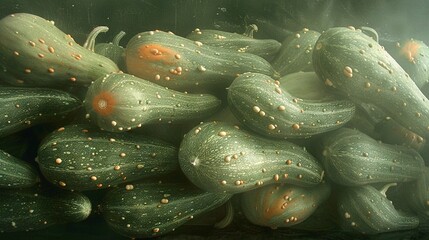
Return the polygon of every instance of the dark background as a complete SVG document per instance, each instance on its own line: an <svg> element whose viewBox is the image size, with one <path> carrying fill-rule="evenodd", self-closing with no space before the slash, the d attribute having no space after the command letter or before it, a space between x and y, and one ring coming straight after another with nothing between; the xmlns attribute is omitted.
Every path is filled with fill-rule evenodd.
<svg viewBox="0 0 429 240"><path fill-rule="evenodd" d="M56 22L57 26L65 32L73 35L77 42L82 43L88 34L95 26L104 25L110 28L109 33L99 35L99 41L110 41L119 31L124 30L127 34L123 44L136 33L156 29L172 31L177 34L184 36L197 27L219 29L237 32L242 32L246 24L256 23L260 30L255 37L262 38L275 38L281 41L287 34L305 27L320 31L333 26L369 26L375 28L379 33L382 40L394 41L410 37L428 42L429 38L427 23L427 16L429 16L429 2L422 0L257 0L32 0L0 0L0 17L17 12L26 12L35 14Z"/></svg>

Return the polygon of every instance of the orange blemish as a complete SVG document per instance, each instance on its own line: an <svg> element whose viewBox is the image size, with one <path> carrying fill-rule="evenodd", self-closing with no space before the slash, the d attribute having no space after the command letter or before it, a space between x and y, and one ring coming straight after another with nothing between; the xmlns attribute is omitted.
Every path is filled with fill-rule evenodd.
<svg viewBox="0 0 429 240"><path fill-rule="evenodd" d="M116 100L114 96L111 93L107 92L101 92L101 93L97 95L93 98L92 105L93 109L99 114L103 116L107 116L111 114L113 111L116 104Z"/></svg>
<svg viewBox="0 0 429 240"><path fill-rule="evenodd" d="M413 62L415 61L415 57L416 57L419 51L419 49L421 45L413 40L409 40L411 41L407 41L401 49L401 54L405 56L406 57L408 61Z"/></svg>
<svg viewBox="0 0 429 240"><path fill-rule="evenodd" d="M163 76L171 74L169 69L175 69L180 61L181 55L176 51L168 47L164 46L160 44L147 44L139 47L135 50L127 54L126 63L128 72L139 77L149 80L154 80L157 75Z"/></svg>
<svg viewBox="0 0 429 240"><path fill-rule="evenodd" d="M272 189L266 191L263 198L263 210L263 218L268 222L274 217L280 215L284 212L284 209L282 209L283 204L284 206L285 200L280 196L283 196L276 193L275 192L279 190L277 189L273 186Z"/></svg>

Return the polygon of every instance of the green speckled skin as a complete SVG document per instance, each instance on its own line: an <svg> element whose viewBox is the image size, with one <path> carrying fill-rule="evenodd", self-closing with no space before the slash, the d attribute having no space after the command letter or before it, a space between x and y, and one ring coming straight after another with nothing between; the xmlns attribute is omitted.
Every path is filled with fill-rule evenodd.
<svg viewBox="0 0 429 240"><path fill-rule="evenodd" d="M267 184L279 182L288 183L303 186L314 186L320 183L323 177L323 169L314 157L299 146L283 140L271 140L257 136L226 123L218 122L209 122L197 126L186 134L179 149L179 161L181 169L194 184L207 191L215 192L238 193L252 190Z"/></svg>
<svg viewBox="0 0 429 240"><path fill-rule="evenodd" d="M91 120L104 130L120 132L129 130L153 123L182 123L186 121L203 119L215 113L219 108L221 103L219 99L210 94L189 94L171 90L140 78L127 74L111 74L96 81L89 87L84 103L87 112Z"/></svg>
<svg viewBox="0 0 429 240"><path fill-rule="evenodd" d="M285 184L273 184L259 188L254 190L248 191L240 195L241 205L241 209L248 220L257 225L270 227L274 229L278 227L289 227L300 223L310 217L323 202L327 200L331 192L331 186L327 183L321 183L320 185L313 187L301 187Z"/></svg>
<svg viewBox="0 0 429 240"><path fill-rule="evenodd" d="M313 63L315 71L322 81L348 97L355 102L367 102L372 104L386 112L389 116L408 129L424 137L429 137L429 102L409 76L399 64L376 42L371 38L357 30L350 28L338 27L326 30L320 37L315 46L313 53Z"/></svg>
<svg viewBox="0 0 429 240"><path fill-rule="evenodd" d="M364 186L344 188L338 190L338 211L342 228L346 231L358 232L365 234L374 234L411 229L416 228L419 224L419 218L412 216L407 216L403 215L397 211L390 200L378 190L369 184Z"/></svg>
<svg viewBox="0 0 429 240"><path fill-rule="evenodd" d="M395 145L386 144L378 142L365 134L356 130L343 128L327 134L322 137L321 142L323 147L322 154L322 160L328 177L337 184L349 186L354 186L375 183L404 182L416 180L421 175L424 164L424 160L415 150L408 147Z"/></svg>
<svg viewBox="0 0 429 240"><path fill-rule="evenodd" d="M38 150L38 161L41 172L51 183L63 188L81 191L86 190L93 190L117 185L123 183L160 175L166 175L179 169L176 147L161 141L143 136L138 134L128 133L111 133L100 130L92 126L84 125L70 125L56 131L44 139Z"/></svg>
<svg viewBox="0 0 429 240"><path fill-rule="evenodd" d="M54 225L82 221L86 219L91 214L91 202L87 197L81 194L64 191L56 191L43 189L37 186L32 188L3 190L0 196L0 232L10 232L35 230L49 227Z"/></svg>
<svg viewBox="0 0 429 240"><path fill-rule="evenodd" d="M15 157L7 153L0 149L0 188L17 188L30 187L36 184L40 181L39 174L35 167L26 162Z"/></svg>
<svg viewBox="0 0 429 240"><path fill-rule="evenodd" d="M0 78L5 81L11 84L21 86L30 86L49 87L69 85L80 85L87 86L97 78L109 73L119 71L118 67L109 59L86 49L75 42L71 36L63 32L54 25L54 23L40 17L31 14L23 13L18 13L7 16L0 20Z"/></svg>
<svg viewBox="0 0 429 240"><path fill-rule="evenodd" d="M82 106L82 102L80 100L66 92L52 89L40 88L7 87L6 87L0 87L0 137L6 136L32 126L40 123L57 121L64 118L69 114Z"/></svg>
<svg viewBox="0 0 429 240"><path fill-rule="evenodd" d="M136 183L122 187L113 189L107 193L105 198L101 206L101 212L108 225L115 231L130 238L146 238L164 235L174 230L200 214L207 212L225 203L232 196L227 194L205 192L188 183L174 182L149 182L145 183Z"/></svg>
<svg viewBox="0 0 429 240"><path fill-rule="evenodd" d="M235 79L228 89L228 104L237 119L252 130L267 137L280 138L303 138L329 131L339 128L349 121L353 116L355 111L355 105L350 100L327 93L323 94L313 94L319 99L303 99L293 96L293 93L288 92L288 83L283 84L275 81L268 76L262 74L252 73L245 73ZM324 92L320 88L318 92ZM303 83L301 87L306 87Z"/></svg>

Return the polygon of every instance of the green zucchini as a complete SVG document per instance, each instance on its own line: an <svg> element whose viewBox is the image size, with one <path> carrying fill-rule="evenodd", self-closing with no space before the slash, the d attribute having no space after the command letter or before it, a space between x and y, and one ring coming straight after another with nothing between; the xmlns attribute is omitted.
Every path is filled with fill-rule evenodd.
<svg viewBox="0 0 429 240"><path fill-rule="evenodd" d="M265 136L280 138L300 138L307 137L329 131L339 128L349 121L353 116L355 111L355 105L349 100L342 97L337 97L316 87L311 87L313 81L318 81L318 79L313 77L306 83L302 81L296 82L301 88L306 89L305 85L309 85L309 92L312 89L318 93L314 94L314 99L303 99L293 96L293 93L289 92L289 86L294 84L285 83L284 85L281 81L276 81L266 75L254 73L245 73L235 79L228 89L228 104L235 116L246 126L256 132ZM317 86L320 84L313 84Z"/></svg>
<svg viewBox="0 0 429 240"><path fill-rule="evenodd" d="M304 28L303 30L296 32L292 35L288 37L283 41L280 49L272 63L272 65L277 72L282 76L293 73L303 71L313 71L312 58L312 54L314 46L316 42L320 35L320 33L316 31L311 30Z"/></svg>
<svg viewBox="0 0 429 240"><path fill-rule="evenodd" d="M0 110L1 114L0 121L0 137L8 135L41 123L57 121L64 118L81 107L82 102L73 96L66 92L52 89L42 88L7 87L0 87Z"/></svg>
<svg viewBox="0 0 429 240"><path fill-rule="evenodd" d="M70 125L59 129L51 134L43 140L39 147L38 154L38 163L41 171L45 178L52 183L62 188L81 191L99 189L154 176L169 174L179 169L177 157L177 148L162 141L131 133L113 133L102 131L94 127L84 124L80 125Z"/></svg>
<svg viewBox="0 0 429 240"><path fill-rule="evenodd" d="M108 192L100 208L102 214L107 223L112 229L120 234L133 238L146 238L164 235L174 230L199 215L209 211L225 203L232 196L227 194L205 192L188 183L178 182L163 182L158 182L136 183L112 189Z"/></svg>
<svg viewBox="0 0 429 240"><path fill-rule="evenodd" d="M387 50L390 54L401 66L409 75L411 79L415 82L416 86L420 88L425 85L429 83L429 48L423 41L412 39L408 39L403 41L397 42L391 46L389 45L385 46Z"/></svg>
<svg viewBox="0 0 429 240"><path fill-rule="evenodd" d="M267 60L271 59L279 50L282 44L276 40L272 39L255 39L249 36L252 33L244 34L240 34L217 30L207 29L199 29L197 28L189 34L186 38L194 41L198 41L204 44L211 46L221 47L222 48L237 52L245 52L257 55Z"/></svg>
<svg viewBox="0 0 429 240"><path fill-rule="evenodd" d="M185 175L197 186L207 191L214 192L238 193L248 191L272 183L288 183L300 186L316 186L322 181L323 175L322 167L313 156L297 145L283 140L271 140L260 137L229 124L220 122L209 122L197 126L185 135L179 149L179 160L180 166Z"/></svg>
<svg viewBox="0 0 429 240"><path fill-rule="evenodd" d="M0 149L0 188L17 188L30 187L36 184L40 181L39 175L35 167L26 162L15 157Z"/></svg>
<svg viewBox="0 0 429 240"><path fill-rule="evenodd" d="M120 31L113 39L113 41L109 43L100 43L95 45L94 50L95 53L102 55L110 59L114 62L116 63L119 68L120 69L125 71L126 68L125 63L125 49L121 46L119 44L121 40L125 35L126 34L124 31Z"/></svg>
<svg viewBox="0 0 429 240"><path fill-rule="evenodd" d="M377 189L370 185L364 185L366 186L351 187L339 189L337 202L341 225L342 229L346 231L359 232L365 234L375 234L416 228L419 224L419 219L416 217L403 215L397 211L390 200L386 197L385 192L377 190Z"/></svg>
<svg viewBox="0 0 429 240"><path fill-rule="evenodd" d="M417 151L408 147L387 144L378 142L365 134L353 129L342 128L335 131L328 133L322 137L321 141L322 149L322 161L325 168L326 174L331 180L340 185L353 186L375 183L402 182L406 182L416 180L422 173L422 169L424 165L424 161Z"/></svg>
<svg viewBox="0 0 429 240"><path fill-rule="evenodd" d="M178 123L193 120L203 119L211 115L217 111L221 103L216 97L206 94L189 94L171 90L140 78L128 74L120 73L108 75L95 81L89 88L84 103L89 118L105 130L110 131L125 131L140 127L147 124L158 123Z"/></svg>
<svg viewBox="0 0 429 240"><path fill-rule="evenodd" d="M96 79L106 74L119 71L118 67L109 59L86 49L75 42L71 36L66 34L56 27L52 21L49 21L38 16L26 13L18 13L9 15L0 20L0 70L0 78L5 81L11 84L21 86L55 87L67 85L80 85L87 86Z"/></svg>
<svg viewBox="0 0 429 240"><path fill-rule="evenodd" d="M18 190L14 189L3 190L0 196L0 226L0 232L5 232L28 231L41 229L60 224L83 221L91 214L91 203L87 197L81 194L67 191L55 191L51 189L44 189L41 187L37 186Z"/></svg>
<svg viewBox="0 0 429 240"><path fill-rule="evenodd" d="M428 100L399 64L376 42L370 37L352 28L338 27L329 29L321 35L316 44L313 54L313 63L315 71L322 80L327 84L356 102L367 102L372 104L379 108L400 124L425 138L429 136L429 107Z"/></svg>
<svg viewBox="0 0 429 240"><path fill-rule="evenodd" d="M302 222L312 215L321 204L328 199L331 191L331 186L327 183L323 183L314 187L301 187L285 184L273 184L249 191L245 192L241 195L241 209L248 220L254 224L273 228L293 226Z"/></svg>
<svg viewBox="0 0 429 240"><path fill-rule="evenodd" d="M401 197L404 198L407 203L416 214L423 214L429 217L429 167L424 167L423 172L416 181L410 183L404 184L399 187L400 189Z"/></svg>
<svg viewBox="0 0 429 240"><path fill-rule="evenodd" d="M223 48L206 45L198 41L194 41L169 33L161 31L150 31L140 33L131 38L126 47L125 56L128 73L132 74L136 76L176 90L183 90L190 91L194 89L203 90L227 87L237 75L247 72L256 72L265 74L273 77L277 76L274 70L266 60L253 54L247 53L239 53Z"/></svg>

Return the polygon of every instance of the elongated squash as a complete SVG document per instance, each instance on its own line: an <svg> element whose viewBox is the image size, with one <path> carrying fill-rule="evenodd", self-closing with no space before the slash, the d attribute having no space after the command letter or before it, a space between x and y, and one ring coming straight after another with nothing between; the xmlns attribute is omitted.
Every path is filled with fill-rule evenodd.
<svg viewBox="0 0 429 240"><path fill-rule="evenodd" d="M228 194L206 192L199 189L187 182L179 182L158 182L136 183L113 189L107 193L105 198L100 208L103 216L107 223L112 229L120 234L133 238L146 238L164 235L174 230L199 215L209 211L225 203L232 196Z"/></svg>
<svg viewBox="0 0 429 240"><path fill-rule="evenodd" d="M283 140L271 140L257 136L226 123L218 122L210 122L199 125L186 134L179 149L179 160L180 166L185 175L196 185L202 189L213 192L238 193L248 191L272 183L288 183L301 186L314 186L320 183L323 177L323 169L314 157L297 145Z"/></svg>
<svg viewBox="0 0 429 240"><path fill-rule="evenodd" d="M337 201L338 211L341 218L341 225L344 231L348 231L357 232L365 234L375 234L387 232L411 229L416 228L419 224L419 220L417 217L404 215L397 211L390 200L386 197L385 192L378 190L369 184L364 186L343 188L338 191L339 196Z"/></svg>
<svg viewBox="0 0 429 240"><path fill-rule="evenodd" d="M333 87L356 102L368 102L378 107L403 126L425 138L429 136L429 102L409 76L399 64L376 42L368 36L352 28L339 27L329 29L320 36L313 52L313 63L315 71L322 80L329 86Z"/></svg>
<svg viewBox="0 0 429 240"><path fill-rule="evenodd" d="M214 96L206 94L188 94L168 89L148 81L126 74L111 74L99 79L92 84L88 90L84 103L89 118L102 128L109 131L125 131L140 127L146 124L157 123L178 123L191 120L202 119L209 116L217 111L221 102Z"/></svg>
<svg viewBox="0 0 429 240"><path fill-rule="evenodd" d="M73 96L66 92L51 89L41 88L6 87L0 87L0 110L1 114L0 121L0 137L11 134L40 123L56 121L64 118L82 106L82 102Z"/></svg>
<svg viewBox="0 0 429 240"><path fill-rule="evenodd" d="M336 97L320 90L315 90L320 93L313 95L315 96L319 95L317 99L303 99L293 96L293 93L288 92L289 83L283 84L263 74L251 73L245 73L235 79L228 89L228 104L237 119L252 130L265 136L279 138L300 138L307 137L336 129L342 126L352 118L355 111L355 105L349 100L342 97ZM304 88L305 84L303 83L299 85ZM319 79L312 78L313 82Z"/></svg>
<svg viewBox="0 0 429 240"><path fill-rule="evenodd" d="M28 231L46 228L55 225L83 221L91 214L91 203L87 197L81 194L64 191L55 191L51 189L45 189L38 186L36 187L28 188L16 190L15 189L3 190L0 196L0 226L0 232L5 232Z"/></svg>
<svg viewBox="0 0 429 240"><path fill-rule="evenodd" d="M173 146L162 141L131 133L113 133L102 131L94 127L86 125L70 125L59 129L44 139L39 148L38 153L38 163L41 171L47 180L56 185L63 188L81 191L98 189L118 185L118 184L155 176L168 174L179 169L177 154L177 149Z"/></svg>
<svg viewBox="0 0 429 240"><path fill-rule="evenodd" d="M223 88L228 86L237 75L247 72L256 72L265 74L273 77L277 76L274 70L266 60L253 54L245 53L239 53L223 48L206 45L198 41L194 41L169 33L161 31L151 31L140 33L131 38L126 47L125 56L128 73L132 74L136 76L176 90L181 90L190 91L194 89L205 90L212 88Z"/></svg>
<svg viewBox="0 0 429 240"><path fill-rule="evenodd" d="M422 173L422 169L424 165L424 160L415 150L408 147L381 143L358 131L346 128L342 128L323 136L321 141L322 145L322 160L328 177L337 184L350 186L354 186L375 183L404 182L416 180Z"/></svg>
<svg viewBox="0 0 429 240"><path fill-rule="evenodd" d="M191 40L198 41L202 43L210 46L214 46L223 48L238 52L242 52L251 53L259 56L265 59L270 60L279 50L282 44L276 40L272 39L256 39L245 34L240 34L217 30L207 29L199 29L197 28L185 37Z"/></svg>
<svg viewBox="0 0 429 240"><path fill-rule="evenodd" d="M7 16L0 20L0 69L0 78L5 81L11 84L23 86L57 87L72 84L87 86L96 79L106 74L119 71L118 67L109 59L86 49L75 42L71 36L66 34L56 27L52 21L49 21L38 16L26 13L18 13Z"/></svg>
<svg viewBox="0 0 429 240"><path fill-rule="evenodd" d="M331 186L327 183L323 183L318 186L307 188L284 184L273 184L243 193L240 197L242 203L241 208L245 216L253 223L257 225L266 226L273 228L293 226L302 222L312 215L315 211L329 196L331 191Z"/></svg>
<svg viewBox="0 0 429 240"><path fill-rule="evenodd" d="M35 167L26 162L15 157L0 149L0 188L15 188L30 187L36 184L40 181L39 174Z"/></svg>

